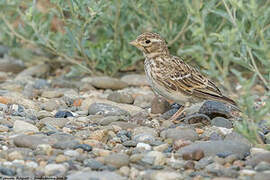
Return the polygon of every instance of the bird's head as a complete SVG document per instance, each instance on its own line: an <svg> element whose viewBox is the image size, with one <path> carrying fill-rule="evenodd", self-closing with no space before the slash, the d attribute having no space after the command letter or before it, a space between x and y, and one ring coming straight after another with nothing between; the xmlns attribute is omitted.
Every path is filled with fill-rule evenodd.
<svg viewBox="0 0 270 180"><path fill-rule="evenodd" d="M165 54L169 54L169 52L165 41L160 35L156 33L147 32L138 36L135 40L130 42L130 44L136 47L143 52L146 57L153 57L159 55Z"/></svg>

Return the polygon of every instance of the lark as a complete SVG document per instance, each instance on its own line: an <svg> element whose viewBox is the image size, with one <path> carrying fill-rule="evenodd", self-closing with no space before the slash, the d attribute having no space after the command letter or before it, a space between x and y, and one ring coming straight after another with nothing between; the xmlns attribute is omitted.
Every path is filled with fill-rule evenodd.
<svg viewBox="0 0 270 180"><path fill-rule="evenodd" d="M136 47L141 51L142 51L145 58L144 67L147 79L153 90L155 92L159 95L167 99L175 102L182 105L180 109L169 119L174 121L184 112L185 108L191 104L189 103L196 103L201 102L205 100L212 100L219 101L230 104L237 107L236 103L231 99L223 95L221 91L218 88L212 81L202 74L195 68L184 62L182 58L175 56L171 55L168 49L166 42L159 34L150 32L146 32L138 36L134 41L130 42L130 44Z"/></svg>

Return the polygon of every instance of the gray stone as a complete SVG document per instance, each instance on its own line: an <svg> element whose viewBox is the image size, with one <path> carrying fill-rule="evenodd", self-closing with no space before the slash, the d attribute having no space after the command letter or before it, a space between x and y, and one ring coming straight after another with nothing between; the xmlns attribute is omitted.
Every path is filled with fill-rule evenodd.
<svg viewBox="0 0 270 180"><path fill-rule="evenodd" d="M107 156L104 159L105 164L112 166L116 168L119 168L123 166L127 166L129 163L129 156L128 156L125 154L111 154Z"/></svg>
<svg viewBox="0 0 270 180"><path fill-rule="evenodd" d="M269 170L268 172L256 173L253 177L254 180L269 180L270 174Z"/></svg>
<svg viewBox="0 0 270 180"><path fill-rule="evenodd" d="M24 121L18 120L17 119L14 123L13 128L14 132L17 133L33 132L39 132L39 129L35 126L31 124Z"/></svg>
<svg viewBox="0 0 270 180"><path fill-rule="evenodd" d="M257 171L269 171L270 169L270 163L262 161L263 162L261 162L257 165L256 166L254 169Z"/></svg>
<svg viewBox="0 0 270 180"><path fill-rule="evenodd" d="M178 139L194 141L198 139L199 138L197 132L196 134L195 130L189 128L181 127L175 127L177 128L172 128L165 130L161 132L160 136L165 139L165 138L167 139L169 138L174 140L178 140Z"/></svg>
<svg viewBox="0 0 270 180"><path fill-rule="evenodd" d="M109 94L107 98L109 100L114 102L128 104L132 104L134 101L133 97L130 94L122 92L113 92Z"/></svg>
<svg viewBox="0 0 270 180"><path fill-rule="evenodd" d="M22 71L25 67L24 63L23 62L23 61L16 59L15 59L11 57L5 56L4 58L0 58L0 71L5 72L10 72L17 73Z"/></svg>
<svg viewBox="0 0 270 180"><path fill-rule="evenodd" d="M134 129L132 135L133 133L133 136L140 134L148 134L153 136L156 137L158 136L158 133L156 129L144 126L139 126L141 127L138 127Z"/></svg>
<svg viewBox="0 0 270 180"><path fill-rule="evenodd" d="M101 170L101 169L104 165L100 162L94 159L90 158L91 159L85 159L83 162L84 165L91 168L91 169L95 171L100 170Z"/></svg>
<svg viewBox="0 0 270 180"><path fill-rule="evenodd" d="M53 126L58 128L62 128L69 122L68 118L59 118L47 117L42 119L41 119L38 124L38 125L42 127L43 126L48 125Z"/></svg>
<svg viewBox="0 0 270 180"><path fill-rule="evenodd" d="M221 117L215 117L213 120L212 118L211 125L214 126L227 128L229 129L233 127L233 125L231 121L225 118Z"/></svg>
<svg viewBox="0 0 270 180"><path fill-rule="evenodd" d="M261 162L265 162L270 163L270 152L266 153L257 153L252 156L246 163L246 164L254 167L255 166Z"/></svg>
<svg viewBox="0 0 270 180"><path fill-rule="evenodd" d="M151 144L152 143L155 141L155 137L153 135L149 134L141 133L143 134L138 134L132 137L132 139L136 141L137 142L142 142Z"/></svg>
<svg viewBox="0 0 270 180"><path fill-rule="evenodd" d="M99 119L99 124L103 126L108 125L113 122L122 121L127 121L127 118L124 116L107 116L105 117L100 120Z"/></svg>
<svg viewBox="0 0 270 180"><path fill-rule="evenodd" d="M158 151L151 151L144 155L143 159L142 157L142 162L152 165L157 166L161 166L165 164L166 160L166 158L164 154Z"/></svg>
<svg viewBox="0 0 270 180"><path fill-rule="evenodd" d="M49 101L44 102L41 106L42 109L47 111L51 111L49 112L56 110L58 110L60 105L59 102L54 99L50 99Z"/></svg>
<svg viewBox="0 0 270 180"><path fill-rule="evenodd" d="M93 115L100 114L104 116L122 116L122 115L126 116L130 116L130 114L126 111L122 109L119 108L119 107L103 103L95 103L91 104L88 110L89 114L89 115Z"/></svg>
<svg viewBox="0 0 270 180"><path fill-rule="evenodd" d="M137 143L136 141L132 140L128 141L126 141L122 144L126 147L136 147Z"/></svg>
<svg viewBox="0 0 270 180"><path fill-rule="evenodd" d="M16 173L13 169L0 166L0 173L7 176L15 176L16 174Z"/></svg>
<svg viewBox="0 0 270 180"><path fill-rule="evenodd" d="M128 84L120 80L115 78L107 77L103 76L105 77L92 77L90 80L90 84L97 88L104 89L110 89L115 90L122 89L128 87Z"/></svg>
<svg viewBox="0 0 270 180"><path fill-rule="evenodd" d="M41 77L45 77L45 76L50 70L50 66L47 64L38 64L40 65L36 65L28 68L21 72L17 75L16 79L20 79L21 77L30 76Z"/></svg>
<svg viewBox="0 0 270 180"><path fill-rule="evenodd" d="M242 135L236 132L233 132L227 135L226 136L224 140L229 140L238 141L240 142L251 146L252 145L247 138L246 138Z"/></svg>
<svg viewBox="0 0 270 180"><path fill-rule="evenodd" d="M185 123L190 124L194 124L199 123L206 124L206 125L210 124L210 120L211 121L209 117L203 114L194 114L190 115L184 118Z"/></svg>
<svg viewBox="0 0 270 180"><path fill-rule="evenodd" d="M161 97L157 97L157 96L152 100L151 105L151 113L156 114L160 114L164 113L170 109L170 105L168 101L165 99Z"/></svg>
<svg viewBox="0 0 270 180"><path fill-rule="evenodd" d="M221 102L214 101L208 100L209 101L205 101L203 105L201 107L199 111L200 114L204 114L211 118L212 119L216 117L224 117L228 118L233 117L232 114L232 107L228 105Z"/></svg>
<svg viewBox="0 0 270 180"><path fill-rule="evenodd" d="M249 152L250 148L251 147L247 145L238 141L233 141L228 140L224 141L219 141L201 142L193 143L193 144L186 146L177 151L180 155L183 155L185 153L192 152L198 149L200 149L204 151L204 155L207 156L215 156L219 153L226 153L235 154L241 159L245 157Z"/></svg>
<svg viewBox="0 0 270 180"><path fill-rule="evenodd" d="M148 172L144 174L143 177L144 180L183 180L185 179L184 175L178 172L172 171L158 170L154 170L156 171L146 171Z"/></svg>
<svg viewBox="0 0 270 180"><path fill-rule="evenodd" d="M125 130L129 129L133 129L139 126L137 124L129 123L130 122L116 121L118 122L113 122L109 124L111 125L115 125L120 127Z"/></svg>
<svg viewBox="0 0 270 180"><path fill-rule="evenodd" d="M83 171L85 172L80 172L72 173L72 174L67 176L67 179L70 180L102 180L126 180L128 179L124 177L117 174L118 173L107 171Z"/></svg>
<svg viewBox="0 0 270 180"><path fill-rule="evenodd" d="M51 99L52 98L58 98L63 96L64 95L63 92L62 92L58 90L46 90L45 92L44 90L41 96L47 98Z"/></svg>
<svg viewBox="0 0 270 180"><path fill-rule="evenodd" d="M34 149L36 149L39 144L50 144L50 145L54 144L57 140L48 136L42 135L19 135L21 136L16 136L13 140L14 144L18 147L24 147Z"/></svg>
<svg viewBox="0 0 270 180"><path fill-rule="evenodd" d="M56 141L56 142L52 144L53 149L54 148L61 149L72 149L81 143L79 141L77 138L70 134L58 133L55 134L52 134L50 137L57 140Z"/></svg>
<svg viewBox="0 0 270 180"><path fill-rule="evenodd" d="M129 74L124 76L120 79L124 82L131 86L144 86L149 85L145 76L146 75L134 74Z"/></svg>
<svg viewBox="0 0 270 180"><path fill-rule="evenodd" d="M0 71L0 83L5 82L6 81L8 77L7 73L3 72Z"/></svg>
<svg viewBox="0 0 270 180"><path fill-rule="evenodd" d="M49 164L45 166L44 171L46 176L61 176L65 175L65 174L67 171L68 170L66 166L61 164Z"/></svg>
<svg viewBox="0 0 270 180"><path fill-rule="evenodd" d="M137 95L134 100L134 105L138 106L142 108L147 108L151 107L151 104L154 97L150 95Z"/></svg>

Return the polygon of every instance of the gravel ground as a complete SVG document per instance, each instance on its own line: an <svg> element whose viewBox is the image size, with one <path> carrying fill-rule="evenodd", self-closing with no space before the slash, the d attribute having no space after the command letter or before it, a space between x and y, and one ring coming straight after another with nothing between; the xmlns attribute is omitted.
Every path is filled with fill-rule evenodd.
<svg viewBox="0 0 270 180"><path fill-rule="evenodd" d="M245 180L258 179L269 179L270 171L270 152L253 146L242 136L233 130L233 125L236 120L233 116L231 107L218 102L208 101L193 106L175 123L166 120L181 106L176 104L171 105L165 100L155 96L145 79L144 75L135 74L125 75L119 79L108 77L85 77L81 79L66 79L62 77L48 76L48 65L42 64L24 70L18 73L10 71L0 72L0 177L51 177L66 178L72 180L124 180L128 179L137 180L192 180L211 179L220 180L241 179ZM268 129L267 125L263 125L263 130ZM265 132L265 142L269 141Z"/></svg>

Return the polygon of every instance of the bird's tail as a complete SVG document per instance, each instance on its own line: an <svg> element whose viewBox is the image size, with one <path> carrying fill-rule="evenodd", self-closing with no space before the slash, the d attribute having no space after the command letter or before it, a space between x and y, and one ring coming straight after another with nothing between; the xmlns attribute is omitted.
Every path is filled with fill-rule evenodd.
<svg viewBox="0 0 270 180"><path fill-rule="evenodd" d="M241 111L238 106L236 102L233 100L225 96L222 96L221 99L218 99L226 103L228 103L234 106L232 107L239 111L241 112Z"/></svg>

